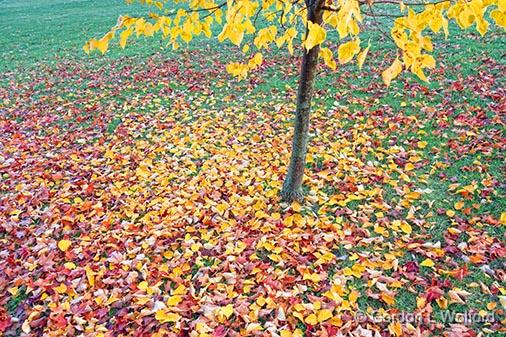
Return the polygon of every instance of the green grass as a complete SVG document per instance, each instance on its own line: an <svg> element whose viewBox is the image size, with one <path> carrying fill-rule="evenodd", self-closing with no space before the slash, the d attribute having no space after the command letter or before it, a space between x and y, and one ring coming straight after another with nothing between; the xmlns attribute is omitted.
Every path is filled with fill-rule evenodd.
<svg viewBox="0 0 506 337"><path fill-rule="evenodd" d="M2 0L0 4L0 63L0 69L12 69L18 67L31 67L36 63L54 64L67 58L80 59L89 57L83 52L82 47L88 39L101 36L116 23L118 16L122 14L138 15L146 13L145 8L134 4L130 6L121 0L102 1L98 0ZM156 39L144 40L137 44L135 48L127 48L124 52L116 48L104 56L95 56L106 61L125 55L140 55L147 56L161 49L161 42Z"/></svg>

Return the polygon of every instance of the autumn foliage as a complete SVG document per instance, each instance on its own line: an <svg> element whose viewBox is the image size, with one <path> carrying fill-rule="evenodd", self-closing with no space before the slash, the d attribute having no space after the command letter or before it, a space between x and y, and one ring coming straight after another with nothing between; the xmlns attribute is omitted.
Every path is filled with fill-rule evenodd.
<svg viewBox="0 0 506 337"><path fill-rule="evenodd" d="M372 41L365 44L359 38L361 31L374 28L364 26L364 16L371 16L375 21L379 17L396 17L390 29L390 34L399 50L399 56L382 74L383 80L387 85L405 69L413 73L426 82L425 68L434 69L436 61L431 54L433 46L429 32L449 34L449 20L454 20L463 30L473 26L482 36L488 31L490 19L502 28L506 28L506 2L502 0L443 1L425 2L337 0L324 2L321 7L324 12L322 25L307 20L307 10L313 6L312 1L274 0L262 1L248 0L216 2L212 1L176 1L177 7L170 1L140 0L139 2L154 9L148 16L139 18L126 16L118 17L118 23L101 40L92 39L83 47L86 52L97 50L104 53L108 50L110 42L119 34L119 45L124 49L130 36L153 36L160 33L175 50L195 37L204 36L210 39L213 35L213 26L220 26L221 32L216 36L219 42L228 41L242 50L245 58L255 50L255 55L246 62L234 62L227 65L227 72L242 79L262 63L262 51L275 47L286 48L292 54L294 41L301 41L307 51L320 45L320 55L326 66L335 69L337 65L336 60L330 47L337 46L337 61L342 65L355 59L359 67L363 65ZM336 37L327 37L332 33L337 33ZM263 19L261 24L258 17Z"/></svg>
<svg viewBox="0 0 506 337"><path fill-rule="evenodd" d="M288 153L286 145L291 110L284 97L268 92L247 96L244 107L223 108L222 101L231 105L237 92L247 92L263 79L252 73L252 81L235 88L228 84L221 63L205 68L204 52L183 56L181 63L159 56L145 63L133 61L126 70L121 63L113 64L107 77L102 69L86 69L79 63L62 66L45 77L30 72L16 87L0 91L5 116L0 114L1 138L0 180L1 286L0 329L9 335L16 331L31 336L112 336L116 335L149 336L330 336L380 333L387 336L452 335L472 336L481 330L504 331L503 310L506 305L505 272L499 263L506 255L504 240L496 234L506 225L506 212L499 210L502 179L490 169L503 158L506 142L499 129L505 100L492 74L505 71L505 66L485 57L476 75L453 81L441 89L442 101L417 83L405 83L409 92L424 98L423 103L406 95L399 104L401 111L417 111L411 116L383 105L383 85L373 82L360 89L372 93L370 98L351 100L358 110L338 105L316 109L313 125L317 131L308 156L308 195L306 203L280 204L278 195ZM496 323L474 326L438 322L435 312L463 307L496 315ZM425 319L421 325L374 321L373 315L391 315L408 310ZM297 70L287 57L275 57L271 66L293 76ZM472 90L473 95L491 104L485 107L458 100L464 90ZM457 169L469 180L449 171L461 158L475 158ZM445 73L458 73L456 64L448 64L434 80L443 81ZM50 83L43 97L32 95L36 83ZM193 90L172 90L168 84L186 82ZM130 89L136 94L121 101L110 99ZM120 111L122 120L115 130L107 131ZM200 68L184 66L199 54ZM437 143L428 140L431 126L436 127ZM84 79L87 86L67 87ZM357 75L346 71L341 80ZM84 116L78 104L86 101ZM287 88L287 94L294 98L295 91ZM12 73L6 76L13 81L18 74ZM341 121L353 121L348 128Z"/></svg>
<svg viewBox="0 0 506 337"><path fill-rule="evenodd" d="M506 220L504 170L506 160L504 64L501 60L506 8L505 1L448 1L429 3L389 1L215 1L197 1L139 1L152 12L144 17L122 16L104 37L87 42L84 50L106 52L114 41L124 48L136 37L162 36L177 53L160 52L150 56L86 57L80 47L49 65L48 58L33 66L0 71L0 336L279 337L456 337L503 336L506 332ZM288 203L280 197L289 168L291 129L295 115L309 117L309 105L295 85L312 51L326 66L313 73L321 81L310 91L316 102L311 111L310 146L304 149L305 199ZM228 45L212 44L196 49L182 48L198 37L213 38ZM321 24L307 20L307 5L319 3ZM77 17L82 2L68 1ZM399 76L404 70L415 74L421 81ZM364 38L366 32L385 27L386 31ZM438 63L431 54L437 45L442 56ZM414 321L393 319L411 313ZM389 39L389 49L374 47ZM472 28L472 33L459 32L457 27ZM45 35L55 32L50 24ZM454 313L466 314L467 322Z"/></svg>
<svg viewBox="0 0 506 337"><path fill-rule="evenodd" d="M485 17L491 7L490 18L504 29L506 21L506 2L502 1L465 0L428 2L376 1L341 0L336 2L323 0L249 1L228 1L218 4L206 1L183 1L183 7L171 9L171 3L141 0L141 4L157 8L159 13L150 12L148 19L119 16L117 25L100 40L91 39L83 48L88 53L96 48L104 54L116 32L120 32L120 45L124 48L131 34L151 36L159 32L175 50L182 41L189 43L195 36L204 35L209 39L212 35L212 25L222 27L217 39L220 43L227 40L238 47L242 47L243 54L248 54L254 45L257 52L246 62L234 62L227 65L227 71L240 79L246 78L248 72L260 66L263 60L262 50L269 50L274 44L279 48L287 48L292 55L294 39L300 38L303 49L295 111L294 130L289 168L283 184L281 195L285 201L302 201L304 197L303 184L307 153L310 142L309 136L311 105L316 70L320 56L327 66L335 70L337 66L331 48L333 39L337 45L337 58L340 64L346 64L356 58L359 68L363 66L372 42L361 48L360 32L366 28L363 15L373 16L375 26L382 26L377 17L396 17L390 32L391 38L400 52L391 65L382 71L382 79L387 86L405 69L410 71L426 82L425 68L433 69L437 63L431 54L433 47L431 37L424 31L443 32L447 38L449 20L454 20L461 28L468 29L474 24L482 36L488 31L489 23ZM338 35L333 38L327 38L331 33ZM264 23L257 23L260 16ZM377 5L381 13L376 13Z"/></svg>

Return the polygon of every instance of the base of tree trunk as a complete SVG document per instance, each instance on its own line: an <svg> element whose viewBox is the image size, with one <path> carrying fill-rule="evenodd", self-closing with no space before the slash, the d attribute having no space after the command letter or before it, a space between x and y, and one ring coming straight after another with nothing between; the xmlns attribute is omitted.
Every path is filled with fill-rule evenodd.
<svg viewBox="0 0 506 337"><path fill-rule="evenodd" d="M292 202L296 201L298 202L302 202L304 198L304 194L302 190L303 189L295 189L297 190L287 189L288 190L283 189L281 192L282 201L291 203Z"/></svg>

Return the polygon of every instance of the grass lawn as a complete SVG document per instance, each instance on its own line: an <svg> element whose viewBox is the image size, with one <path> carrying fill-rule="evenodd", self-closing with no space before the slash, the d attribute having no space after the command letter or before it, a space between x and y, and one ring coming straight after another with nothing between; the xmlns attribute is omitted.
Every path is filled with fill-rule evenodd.
<svg viewBox="0 0 506 337"><path fill-rule="evenodd" d="M377 30L368 31L361 40L371 39L373 45L362 72L354 65L340 66L334 71L321 67L317 78L305 185L307 197L302 205L280 203L279 194L289 157L300 48L294 57L277 50L265 54L262 66L242 82L231 78L224 69L227 63L240 60L242 54L229 45L199 39L187 47L172 52L161 40L138 38L123 51L116 44L107 54L87 56L81 48L87 39L103 35L122 13L144 14L142 6L127 6L121 1L63 0L0 0L0 262L0 331L6 335L173 336L278 335L335 336L338 330L342 335L380 336L504 336L506 300L505 235L506 222L505 175L505 31L494 29L482 39L477 32L462 32L452 25L450 38L435 37L436 68L430 72L430 84L403 73L388 89L382 84L380 73L395 59L394 45ZM380 317L397 317L412 312L421 322L392 322ZM474 317L464 323L456 313Z"/></svg>

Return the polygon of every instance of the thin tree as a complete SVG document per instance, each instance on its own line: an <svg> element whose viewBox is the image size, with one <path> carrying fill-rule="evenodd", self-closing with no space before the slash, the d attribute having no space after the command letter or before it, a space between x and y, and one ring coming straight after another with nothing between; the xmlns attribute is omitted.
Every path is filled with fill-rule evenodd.
<svg viewBox="0 0 506 337"><path fill-rule="evenodd" d="M332 45L332 41L327 40L327 31L337 31L337 60L342 65L356 59L360 69L367 55L370 45L363 48L359 37L360 32L370 26L364 25L364 16L372 17L377 25L391 25L390 35L398 49L398 55L393 64L381 73L386 86L404 70L414 73L422 80L427 81L424 68L435 68L435 60L429 53L434 49L428 32L449 34L449 21L454 20L463 30L474 26L481 35L486 34L491 20L502 28L506 28L506 0L412 1L388 0L229 0L219 3L209 0L179 0L176 5L171 1L137 0L126 0L127 4L136 2L150 7L151 12L145 17L120 16L115 26L99 40L92 38L83 48L88 53L95 49L105 53L112 39L119 33L119 45L124 48L131 34L149 36L161 34L175 50L183 43L188 43L196 36L213 37L212 26L221 26L221 33L216 37L219 42L229 41L241 49L248 62L233 62L227 66L227 71L240 79L263 63L262 51L273 47L286 48L293 55L293 40L302 41L303 49L299 79L291 157L281 194L285 201L301 201L303 197L302 187L309 140L309 125L315 75L320 58L332 69L336 69L336 61L330 48L321 46L325 43ZM253 56L252 49L257 50Z"/></svg>

